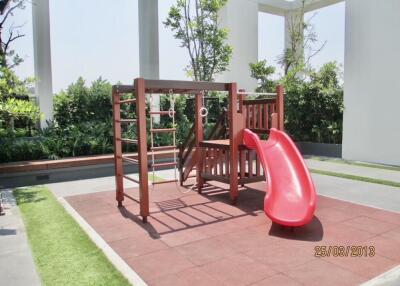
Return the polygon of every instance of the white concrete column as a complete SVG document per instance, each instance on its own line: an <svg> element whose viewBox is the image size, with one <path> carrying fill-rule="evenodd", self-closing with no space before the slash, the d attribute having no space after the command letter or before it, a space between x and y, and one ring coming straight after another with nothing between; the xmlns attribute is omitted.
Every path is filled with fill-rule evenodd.
<svg viewBox="0 0 400 286"><path fill-rule="evenodd" d="M138 0L139 26L139 53L140 77L148 79L159 79L159 42L158 19L158 0ZM160 110L160 95L153 95L153 99L151 109L154 110ZM159 121L159 116L155 116L154 120L157 124Z"/></svg>
<svg viewBox="0 0 400 286"><path fill-rule="evenodd" d="M139 7L138 11L139 15L139 52L140 72L140 76L149 79L159 79L159 43L158 20L158 0L139 0L138 3Z"/></svg>
<svg viewBox="0 0 400 286"><path fill-rule="evenodd" d="M304 56L303 42L304 40L304 33L303 28L304 14L301 9L297 9L293 10L288 10L284 13L285 23L285 30L284 41L285 39L284 47L285 51L288 49L292 49L292 33L299 35L300 38L294 46L295 46L297 52L296 57L300 58Z"/></svg>
<svg viewBox="0 0 400 286"><path fill-rule="evenodd" d="M52 119L53 113L53 101L52 78L51 55L50 28L49 0L35 0L32 6L33 35L34 65L35 76L37 80L35 91L39 104L40 109L44 116L41 120L41 127L43 128L47 126L46 121Z"/></svg>
<svg viewBox="0 0 400 286"><path fill-rule="evenodd" d="M398 71L400 64L400 40L398 28L400 27L400 1L394 0L377 1L373 0L346 0L346 11L344 75L344 110L342 155L345 159L387 164L400 165L400 114L399 110L400 102L400 82L398 78Z"/></svg>
<svg viewBox="0 0 400 286"><path fill-rule="evenodd" d="M246 0L229 0L225 7L220 11L220 26L228 29L229 35L228 42L233 48L233 53L229 68L229 70L220 75L217 76L216 80L226 82L238 82L238 88L243 88L247 90L254 90L257 85L257 81L251 78L249 64L254 63L258 61L258 4L256 1Z"/></svg>

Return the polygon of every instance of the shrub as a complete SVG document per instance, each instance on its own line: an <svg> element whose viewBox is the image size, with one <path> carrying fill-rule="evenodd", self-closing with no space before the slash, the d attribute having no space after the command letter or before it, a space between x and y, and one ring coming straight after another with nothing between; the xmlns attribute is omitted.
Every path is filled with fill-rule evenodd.
<svg viewBox="0 0 400 286"><path fill-rule="evenodd" d="M58 159L64 157L113 153L112 103L111 96L111 85L100 78L87 87L83 79L79 78L76 82L72 84L65 90L56 95L54 99L54 118L36 140L23 140L8 136L6 132L0 132L5 135L0 153L0 162L41 159ZM186 137L194 121L194 101L186 95L175 95L175 109L176 113L175 120L177 131L176 145L181 143ZM206 101L209 113L205 127L206 132L211 128L213 123L218 119L222 110L227 104L226 95L212 94L206 95L216 99ZM154 146L173 145L171 133L166 134L160 133L154 136ZM121 105L121 118L135 118L136 110L134 105ZM130 138L136 138L136 125L123 126L123 137ZM167 116L161 116L160 123L154 128L172 128L172 120ZM161 96L160 105L161 110L168 110L171 103L168 96ZM137 152L137 145L124 145L123 148L124 152ZM148 131L148 145L150 146L150 135ZM148 129L151 124L147 123Z"/></svg>
<svg viewBox="0 0 400 286"><path fill-rule="evenodd" d="M343 101L343 89L339 82L338 75L340 71L335 62L330 62L321 67L320 71L311 70L306 73L303 78L296 77L289 73L282 81L285 87L286 92L285 103L285 130L297 141L306 141L322 143L342 143Z"/></svg>
<svg viewBox="0 0 400 286"><path fill-rule="evenodd" d="M29 100L28 94L34 80L35 79L29 78L22 80L17 77L13 71L6 67L0 67L0 133L2 138L7 137L31 136L36 124L40 117L40 112L36 103Z"/></svg>
<svg viewBox="0 0 400 286"><path fill-rule="evenodd" d="M61 91L54 99L54 121L57 122L60 127L79 124L83 122L102 121L106 121L110 122L112 117L111 84L100 78L92 83L91 87L87 87L83 79L79 78L76 83L71 84L65 91Z"/></svg>

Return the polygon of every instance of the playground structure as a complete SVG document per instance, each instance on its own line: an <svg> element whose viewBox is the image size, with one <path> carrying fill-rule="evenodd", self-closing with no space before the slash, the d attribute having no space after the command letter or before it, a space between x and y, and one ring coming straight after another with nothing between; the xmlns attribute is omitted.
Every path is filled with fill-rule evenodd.
<svg viewBox="0 0 400 286"><path fill-rule="evenodd" d="M186 81L154 80L146 80L142 78L136 78L133 85L119 85L113 86L114 141L115 153L116 197L120 207L126 195L124 188L124 178L139 184L140 215L145 223L149 214L149 192L148 169L152 169L179 165L180 175L172 181L183 183L190 175L192 171L196 171L196 181L195 186L200 194L206 181L216 181L229 184L229 193L232 204L236 203L239 193L239 186L265 180L270 173L265 171L272 166L265 165L265 155L253 146L247 147L243 142L243 135L245 130L260 134L269 134L271 129L283 130L284 124L284 91L282 86L277 86L276 93L263 93L269 98L257 99L247 99L246 95L252 94L243 90L238 91L236 83L196 82ZM176 133L174 104L173 94L183 94L189 96L194 96L194 105L195 113L194 124L185 141L180 147L177 160L176 155L177 149L175 137ZM209 137L205 141L203 124L204 118L207 114L207 110L204 105L205 94L210 91L227 92L228 100L228 110L225 118L224 113L216 123ZM146 111L146 94L169 94L171 101L171 109L166 111L158 111L150 110ZM156 133L171 133L173 137L173 144L169 146L154 146L152 136ZM172 128L160 129L153 128L153 116L168 116L172 118L173 124ZM174 158L173 162L163 163L156 163L154 151L173 150ZM122 153L122 143L138 145L138 159L131 159ZM121 118L121 104L136 104L136 118ZM122 124L137 124L137 138L122 138ZM124 174L123 167L123 162L138 164L139 180ZM147 132L147 121L146 114L150 115L151 163L148 159ZM285 225L294 226L309 222L309 214L306 219L295 222L290 222ZM315 206L314 202L310 208L312 217ZM124 94L133 94L134 97L124 98ZM304 163L301 158L297 158L303 165L296 165L304 168ZM312 190L306 190L306 193L315 192L311 181ZM291 176L296 178L297 173L292 171ZM275 218L266 211L271 220ZM294 191L304 191L299 187ZM303 202L300 207L308 207ZM164 181L155 183L166 183L171 181ZM280 223L285 224L284 218ZM308 196L299 196L303 198Z"/></svg>

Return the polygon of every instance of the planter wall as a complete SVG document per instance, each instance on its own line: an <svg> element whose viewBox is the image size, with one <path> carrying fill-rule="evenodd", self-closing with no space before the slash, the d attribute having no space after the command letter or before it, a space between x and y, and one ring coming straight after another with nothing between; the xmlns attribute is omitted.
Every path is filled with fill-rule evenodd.
<svg viewBox="0 0 400 286"><path fill-rule="evenodd" d="M340 158L342 157L342 145L340 144L328 144L322 143L302 142L296 142L296 144L302 154L303 155L307 155L322 156Z"/></svg>
<svg viewBox="0 0 400 286"><path fill-rule="evenodd" d="M23 162L12 167L8 164L3 164L3 169L0 168L0 186L7 187L15 187L45 184L57 182L95 178L114 175L114 166L112 162L112 155L106 155L102 156L92 156L89 163L87 157L66 159L62 164L60 161L48 161L44 169L43 166L33 166L35 162ZM296 144L303 155L308 155L334 157L341 158L342 152L342 144L328 144L305 142L296 142ZM137 166L127 165L124 168L127 173L137 173ZM165 162L172 161L170 154L165 154L164 158L160 160ZM41 165L40 161L37 161Z"/></svg>

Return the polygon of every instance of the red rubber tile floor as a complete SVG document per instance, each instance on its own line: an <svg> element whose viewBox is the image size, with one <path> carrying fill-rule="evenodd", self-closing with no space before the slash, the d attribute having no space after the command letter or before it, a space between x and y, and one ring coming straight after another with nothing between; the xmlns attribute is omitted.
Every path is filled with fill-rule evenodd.
<svg viewBox="0 0 400 286"><path fill-rule="evenodd" d="M142 278L148 285L295 285L358 285L400 264L400 214L388 212L355 204L319 196L315 217L309 225L293 229L281 227L272 223L263 213L264 183L252 184L241 190L237 206L230 205L228 192L220 185L207 185L201 195L172 183L158 185L150 192L151 204L151 214L147 224L143 224L139 215L139 205L133 198L138 198L138 189L128 189L123 208L118 208L113 191L67 197L67 201Z"/></svg>

